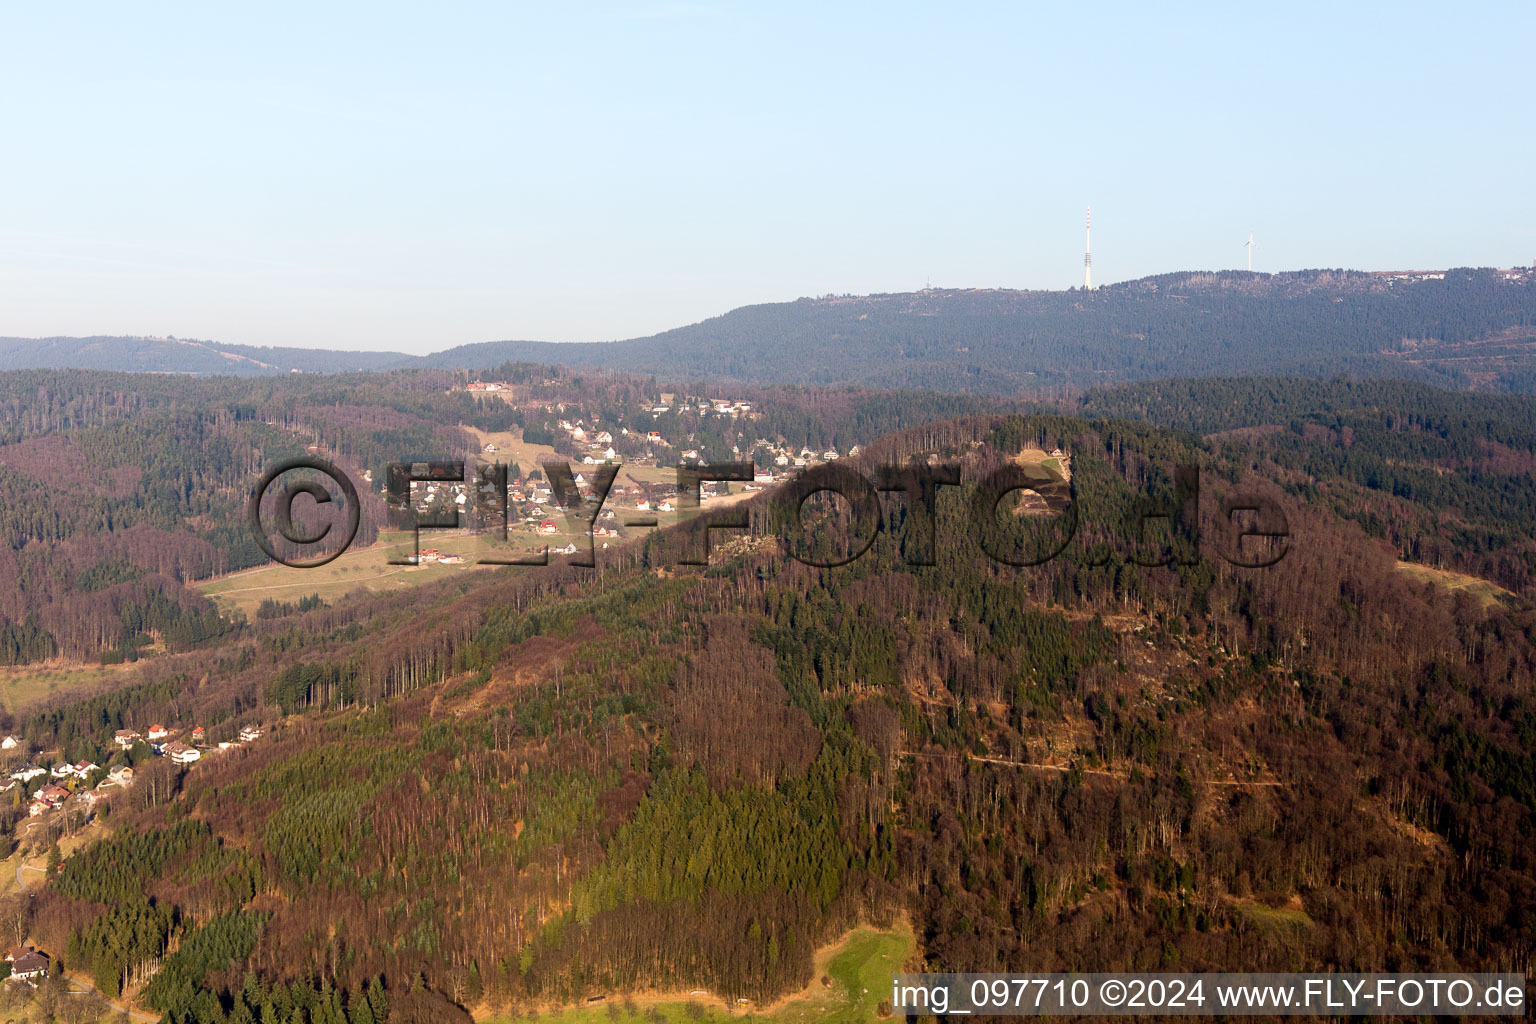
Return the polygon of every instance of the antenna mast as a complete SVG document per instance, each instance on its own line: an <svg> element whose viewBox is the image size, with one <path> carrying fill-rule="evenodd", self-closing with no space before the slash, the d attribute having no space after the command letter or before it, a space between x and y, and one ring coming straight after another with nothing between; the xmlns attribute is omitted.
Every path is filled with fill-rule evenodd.
<svg viewBox="0 0 1536 1024"><path fill-rule="evenodd" d="M1085 245L1084 268L1084 290L1092 290L1091 275L1091 206L1087 208L1085 219Z"/></svg>

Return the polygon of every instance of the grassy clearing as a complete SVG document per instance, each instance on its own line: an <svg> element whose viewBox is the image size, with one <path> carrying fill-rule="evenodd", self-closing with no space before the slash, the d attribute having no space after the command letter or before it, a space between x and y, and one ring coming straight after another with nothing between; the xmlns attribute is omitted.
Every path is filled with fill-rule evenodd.
<svg viewBox="0 0 1536 1024"><path fill-rule="evenodd" d="M488 462L498 461L518 464L525 472L544 462L565 462L569 460L549 446L523 442L521 430L488 432L463 424L460 428L476 437L482 450L481 459ZM482 452L487 443L494 444L497 450L493 453Z"/></svg>
<svg viewBox="0 0 1536 1024"><path fill-rule="evenodd" d="M1516 597L1511 592L1485 579L1448 570L1436 569L1419 564L1398 561L1397 569L1417 582L1432 582L1452 591L1463 591L1476 600L1483 609L1495 604L1508 602Z"/></svg>
<svg viewBox="0 0 1536 1024"><path fill-rule="evenodd" d="M1261 929L1272 932L1308 929L1314 926L1314 922L1304 910L1292 908L1273 908L1255 903L1245 903L1237 907L1242 916L1252 924Z"/></svg>
<svg viewBox="0 0 1536 1024"><path fill-rule="evenodd" d="M552 447L525 443L522 439L520 431L489 432L465 425L461 425L464 430L476 437L482 450L481 459L487 462L496 461L515 463L525 471L545 462L572 463L574 472L582 471L575 461L556 452ZM678 472L675 468L625 462L621 464L614 486L660 485L676 485ZM487 443L494 444L497 450L492 454L482 451Z"/></svg>
<svg viewBox="0 0 1536 1024"><path fill-rule="evenodd" d="M315 593L331 605L358 591L381 592L413 587L451 574L497 567L480 563L482 557L521 558L574 541L580 548L585 542L584 531L574 529L563 514L551 507L546 517L558 524L557 533L545 535L520 522L511 525L507 541L461 531L425 530L420 546L463 558L462 564L403 566L388 563L411 549L411 535L401 532L383 532L373 546L348 551L326 565L310 569L270 565L199 583L197 588L225 611L240 611L252 619L265 598L292 604ZM493 443L498 450L481 458L517 463L525 471L547 460L567 461L549 446L524 444L519 432L487 432L466 427L483 445ZM625 465L615 484L625 486L640 483L676 483L675 469ZM634 506L611 499L603 506L616 512L620 523L635 516L654 515L664 528L683 517L681 511L636 513ZM737 486L730 494L706 501L705 508L715 508L754 496ZM627 528L624 537L605 539L610 546L649 532L649 528ZM586 467L572 468L579 473Z"/></svg>
<svg viewBox="0 0 1536 1024"><path fill-rule="evenodd" d="M381 592L417 586L456 573L495 567L479 563L482 557L512 558L526 557L548 546L559 546L577 537L561 516L553 516L561 531L554 535L540 535L514 526L507 543L486 535L472 535L465 531L423 530L420 547L464 558L461 564L392 565L388 559L408 556L414 540L408 533L381 533L379 542L367 548L349 550L327 565L307 570L274 564L198 584L198 589L223 609L235 609L254 619L262 599L292 603L316 593L332 605L355 591Z"/></svg>
<svg viewBox="0 0 1536 1024"><path fill-rule="evenodd" d="M847 934L837 943L819 952L814 961L813 980L806 989L767 1007L743 1003L730 1008L719 996L699 995L691 999L685 992L635 996L626 1001L622 997L580 1006L541 1011L537 1020L567 1024L603 1024L664 1021L675 1024L744 1019L780 1024L810 1024L815 1021L836 1024L868 1024L879 1020L877 1009L880 1000L889 998L893 974L901 970L915 951L915 937L908 926L886 930L862 927ZM533 1021L533 1017L493 1017L494 1024Z"/></svg>
<svg viewBox="0 0 1536 1024"><path fill-rule="evenodd" d="M1019 466L1038 468L1061 482L1069 482L1071 477L1070 462L1066 459L1051 456L1041 448L1025 448L1013 457L1012 461Z"/></svg>
<svg viewBox="0 0 1536 1024"><path fill-rule="evenodd" d="M20 709L51 697L95 689L133 670L134 666L130 664L106 666L77 663L67 664L45 662L31 665L0 668L0 704L14 714Z"/></svg>

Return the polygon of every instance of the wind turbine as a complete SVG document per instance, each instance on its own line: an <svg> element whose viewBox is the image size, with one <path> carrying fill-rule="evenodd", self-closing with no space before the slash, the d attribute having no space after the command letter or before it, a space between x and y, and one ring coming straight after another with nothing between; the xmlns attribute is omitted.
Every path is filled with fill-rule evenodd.
<svg viewBox="0 0 1536 1024"><path fill-rule="evenodd" d="M1253 250L1257 248L1257 244L1254 240L1254 235L1251 230L1249 239L1244 247L1247 249L1247 270L1252 273L1252 262Z"/></svg>

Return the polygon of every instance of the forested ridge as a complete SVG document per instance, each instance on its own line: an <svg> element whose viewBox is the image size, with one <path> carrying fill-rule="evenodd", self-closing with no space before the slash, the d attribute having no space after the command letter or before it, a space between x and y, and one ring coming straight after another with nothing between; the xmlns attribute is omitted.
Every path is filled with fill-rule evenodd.
<svg viewBox="0 0 1536 1024"><path fill-rule="evenodd" d="M1203 435L1214 451L1279 484L1297 500L1320 505L1359 524L1368 534L1389 540L1405 560L1472 573L1529 596L1536 579L1536 405L1522 397L1460 394L1410 382L1336 379L1229 378L1170 381L1090 391L1074 407L1098 415L1137 419Z"/></svg>
<svg viewBox="0 0 1536 1024"><path fill-rule="evenodd" d="M1170 274L1065 292L955 289L863 296L843 295L751 306L644 339L592 344L497 343L425 356L428 365L454 366L466 359L555 361L684 377L772 384L854 383L883 388L921 387L954 392L1041 397L1107 383L1220 374L1351 375L1416 379L1446 387L1532 393L1536 388L1532 344L1536 327L1536 272L1456 269L1434 277L1311 270L1270 275L1234 271Z"/></svg>
<svg viewBox="0 0 1536 1024"><path fill-rule="evenodd" d="M1042 397L1106 383L1212 374L1353 375L1417 379L1446 387L1536 393L1536 271L1459 268L1441 272L1379 273L1327 270L1264 274L1233 271L1170 273L1083 290L1051 291L945 288L908 293L827 296L748 306L645 338L595 343L483 342L414 358L397 353L316 351L144 338L0 339L0 369L46 366L207 374L274 375L410 368L485 369L510 361L601 367L686 381L929 389L947 392Z"/></svg>
<svg viewBox="0 0 1536 1024"><path fill-rule="evenodd" d="M1489 604L1398 573L1393 545L1292 488L1191 415L1180 432L1121 419L1039 414L971 416L905 427L869 446L863 465L910 458L959 461L968 484L1023 450L1066 450L1081 528L1059 558L1029 569L1003 565L977 547L964 488L940 490L935 566L909 565L903 500L885 499L881 534L867 555L839 569L814 569L785 556L770 531L782 520L759 498L749 537L718 536L708 569L678 567L679 530L610 553L599 569L502 570L254 621L220 642L142 662L119 690L39 707L13 723L31 744L109 764L112 730L163 720L205 724L215 740L259 722L269 734L183 771L158 761L111 812L109 835L68 858L43 893L18 908L31 935L113 994L113 979L175 1021L464 1020L464 1010L524 1009L642 988L706 987L732 999L766 1000L810 982L811 952L855 922L911 918L926 967L957 970L1531 970L1536 614L1520 596ZM1240 569L1219 558L1221 500L1254 491L1278 501L1290 521L1291 551L1270 569ZM1203 466L1200 555L1138 529L1146 501L1171 502L1177 464ZM835 506L810 515L824 533L848 525ZM1053 522L1029 515L1009 523L1031 537ZM1190 564L1146 567L1168 553Z"/></svg>

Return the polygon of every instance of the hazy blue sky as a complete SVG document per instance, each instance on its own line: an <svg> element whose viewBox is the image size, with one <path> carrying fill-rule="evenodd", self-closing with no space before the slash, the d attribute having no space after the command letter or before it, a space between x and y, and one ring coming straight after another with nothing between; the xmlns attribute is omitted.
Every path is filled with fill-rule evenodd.
<svg viewBox="0 0 1536 1024"><path fill-rule="evenodd" d="M1248 231L1257 232L1256 269L1440 267L1536 261L1536 137L1530 64L1536 4L1422 4L1079 4L508 4L70 3L5 3L0 21L0 335L143 333L254 343L423 351L489 339L595 340L646 334L752 302L935 286L1067 287L1081 282L1082 208L1092 202L1098 283L1176 269L1242 267Z"/></svg>

